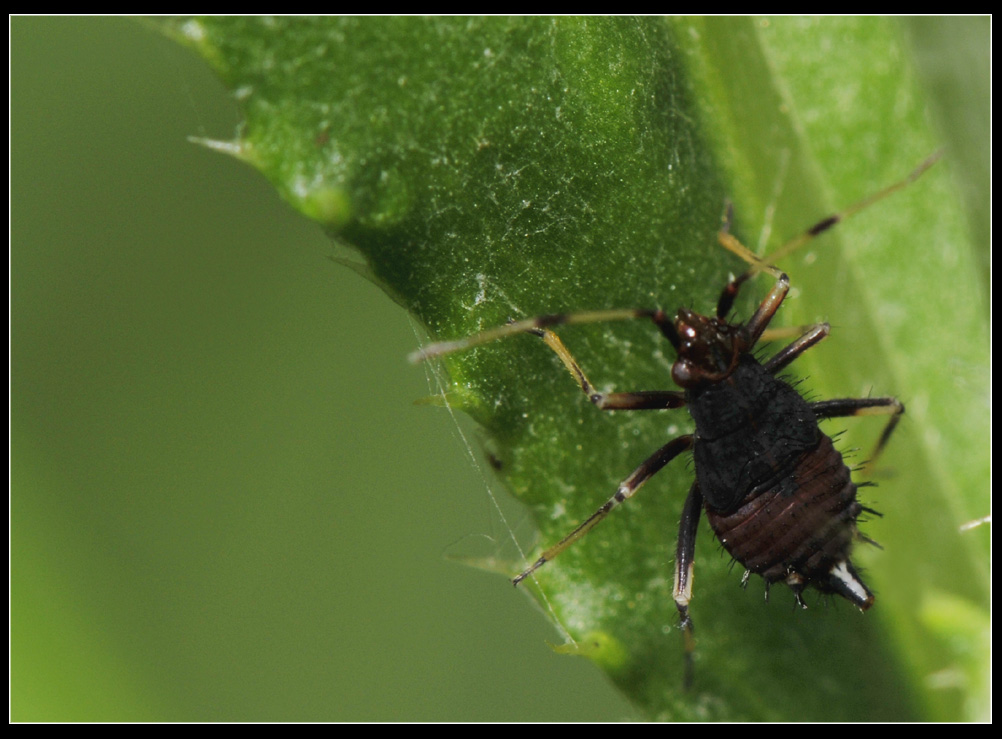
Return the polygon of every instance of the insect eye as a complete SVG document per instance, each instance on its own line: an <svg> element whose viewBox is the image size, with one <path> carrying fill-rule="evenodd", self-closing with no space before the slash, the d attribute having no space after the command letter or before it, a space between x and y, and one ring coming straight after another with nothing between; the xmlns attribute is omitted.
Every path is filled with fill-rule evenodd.
<svg viewBox="0 0 1002 739"><path fill-rule="evenodd" d="M674 382L681 387L686 387L692 384L695 380L693 368L690 362L686 360L680 359L673 364L671 375Z"/></svg>

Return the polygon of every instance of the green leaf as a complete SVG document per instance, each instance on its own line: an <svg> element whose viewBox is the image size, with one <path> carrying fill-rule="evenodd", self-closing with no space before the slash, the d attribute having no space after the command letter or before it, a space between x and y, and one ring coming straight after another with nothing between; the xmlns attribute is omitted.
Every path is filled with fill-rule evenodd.
<svg viewBox="0 0 1002 739"><path fill-rule="evenodd" d="M536 18L440 19L393 18L257 19L171 20L168 31L200 52L229 86L247 118L238 141L214 145L256 166L290 203L364 257L364 270L438 338L457 338L527 315L620 307L713 308L722 285L743 266L715 243L724 201L734 200L737 232L753 247L773 247L835 210L897 181L940 146L901 26L890 20ZM987 309L982 245L970 245L949 150L943 162L908 189L876 205L785 261L796 289L780 314L789 325L829 319L834 336L795 364L812 397L899 394L909 414L881 463L885 479L863 499L886 515L864 527L886 549L857 552L878 603L864 616L842 602L798 612L779 588L768 605L756 579L745 593L705 524L700 533L692 610L698 639L694 690L682 691L682 646L670 587L675 528L692 473L684 460L674 462L595 531L538 572L536 592L570 641L564 650L587 655L650 717L673 719L891 720L981 718L988 660L976 625L988 606L987 536L960 533L961 522L988 514ZM533 336L520 336L444 358L446 398L483 425L502 480L535 514L542 544L555 542L608 498L618 482L667 439L692 429L686 413L601 413L588 403L552 354ZM645 323L569 326L560 335L598 386L622 390L670 388L671 348ZM869 449L880 422L850 420L840 446ZM769 288L763 277L744 291L741 315ZM937 612L966 614L956 634Z"/></svg>

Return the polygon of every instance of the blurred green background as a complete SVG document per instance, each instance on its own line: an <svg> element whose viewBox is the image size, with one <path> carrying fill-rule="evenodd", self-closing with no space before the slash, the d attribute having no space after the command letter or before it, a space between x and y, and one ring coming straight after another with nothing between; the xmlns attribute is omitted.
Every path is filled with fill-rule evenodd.
<svg viewBox="0 0 1002 739"><path fill-rule="evenodd" d="M207 67L189 51L127 19L12 19L11 37L11 719L34 720L617 720L634 714L586 660L557 656L545 643L561 641L540 612L503 580L447 560L453 554L513 555L508 533L486 490L491 478L472 432L473 465L446 410L411 404L432 391L422 369L406 365L405 355L418 344L410 319L375 287L329 259L334 249L319 228L293 212L251 168L187 142L188 135L232 139L239 118L229 96ZM507 520L522 533L529 529L519 508L506 504Z"/></svg>

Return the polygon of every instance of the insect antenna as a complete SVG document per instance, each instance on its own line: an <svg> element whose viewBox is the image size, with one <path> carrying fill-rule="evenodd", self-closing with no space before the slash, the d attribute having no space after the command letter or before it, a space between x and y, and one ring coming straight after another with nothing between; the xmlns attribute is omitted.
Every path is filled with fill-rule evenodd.
<svg viewBox="0 0 1002 739"><path fill-rule="evenodd" d="M932 154L922 162L904 178L821 220L771 253L763 257L757 256L729 232L731 217L730 204L725 211L723 226L718 237L721 245L749 264L751 268L734 280L732 284L740 284L763 271L778 276L775 264L839 223L911 184L942 157L942 149Z"/></svg>
<svg viewBox="0 0 1002 739"><path fill-rule="evenodd" d="M460 339L433 343L411 353L408 357L409 362L416 364L432 358L461 351L514 335L538 330L560 325L589 323L646 318L652 318L657 311L638 309L612 309L605 310L543 315L516 321Z"/></svg>

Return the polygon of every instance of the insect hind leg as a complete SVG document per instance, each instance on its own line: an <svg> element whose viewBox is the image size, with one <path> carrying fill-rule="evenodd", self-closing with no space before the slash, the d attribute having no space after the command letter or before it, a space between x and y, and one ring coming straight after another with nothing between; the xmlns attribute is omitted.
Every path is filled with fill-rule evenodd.
<svg viewBox="0 0 1002 739"><path fill-rule="evenodd" d="M673 597L680 616L680 627L683 633L684 643L684 667L683 686L687 689L691 687L694 669L693 656L695 649L694 630L688 607L692 597L692 587L694 568L695 543L700 515L703 504L703 497L699 489L698 483L693 483L684 504L680 522L676 551Z"/></svg>

